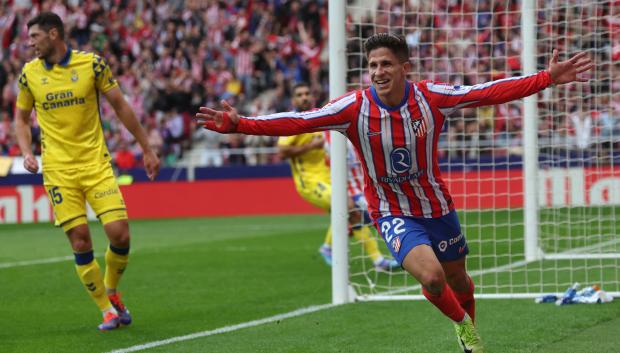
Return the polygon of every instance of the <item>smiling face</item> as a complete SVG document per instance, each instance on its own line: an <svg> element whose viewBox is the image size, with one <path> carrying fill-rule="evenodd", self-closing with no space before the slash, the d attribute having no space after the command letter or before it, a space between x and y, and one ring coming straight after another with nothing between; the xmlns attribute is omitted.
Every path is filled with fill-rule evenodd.
<svg viewBox="0 0 620 353"><path fill-rule="evenodd" d="M392 106L398 105L402 100L405 94L406 76L411 67L410 63L407 61L402 62L391 50L385 47L379 47L368 52L368 64L370 77L377 94L383 103Z"/></svg>
<svg viewBox="0 0 620 353"><path fill-rule="evenodd" d="M28 33L29 40L28 41L28 45L33 48L36 56L40 59L48 59L52 55L54 50L53 41L57 36L57 31L54 27L48 31L43 30L39 25L34 25L29 28Z"/></svg>

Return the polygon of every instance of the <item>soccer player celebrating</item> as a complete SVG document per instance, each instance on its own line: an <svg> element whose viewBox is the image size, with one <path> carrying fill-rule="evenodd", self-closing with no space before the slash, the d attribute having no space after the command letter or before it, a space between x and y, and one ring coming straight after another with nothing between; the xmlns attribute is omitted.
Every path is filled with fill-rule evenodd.
<svg viewBox="0 0 620 353"><path fill-rule="evenodd" d="M35 174L40 166L32 153L31 118L31 110L35 108L42 133L42 166L44 185L54 211L56 225L62 227L66 233L75 255L76 269L80 279L103 314L103 323L97 327L101 330L109 330L131 323L131 317L116 291L120 279L127 265L130 241L126 207L113 173L100 121L99 92L103 95L114 109L119 119L142 146L145 170L152 181L159 172L159 159L149 146L146 134L126 100L104 59L95 54L72 50L64 41L64 26L59 16L50 12L42 12L27 22L29 42L37 58L25 64L19 79L19 91L16 107L16 133L26 169ZM103 277L93 254L92 241L87 223L85 201L89 202L102 224L111 244L105 254L106 271Z"/></svg>
<svg viewBox="0 0 620 353"><path fill-rule="evenodd" d="M584 51L563 62L558 62L558 51L554 51L548 68L533 75L509 78L471 86L456 86L428 81L412 82L405 78L412 65L408 62L409 50L405 39L399 35L380 33L369 37L364 45L372 86L366 89L354 91L339 97L320 109L308 112L290 112L257 117L241 117L230 105L223 101L224 112L203 106L195 117L203 122L206 128L224 133L232 132L263 135L289 135L330 129L340 131L353 143L362 163L365 177L365 192L371 215L389 249L405 270L421 283L425 297L454 322L459 342L465 352L483 353L483 346L474 324L475 306L473 281L466 272L465 259L468 250L450 194L441 176L437 156L438 138L447 115L460 108L499 104L531 95L551 85L588 81L577 76L592 68L593 64Z"/></svg>
<svg viewBox="0 0 620 353"><path fill-rule="evenodd" d="M331 191L330 172L325 156L323 133L319 132L314 132L287 137L283 137L278 140L278 149L281 156L289 160L296 188L301 197L310 203L324 210L329 211L331 207ZM372 237L369 226L363 223L359 213L354 209L365 204L359 187L354 189L349 187L349 207L351 211L349 217L353 237L362 243L365 251L373 262L374 266L379 270L391 270L399 265L393 260L388 260L380 253L376 240ZM299 112L309 110L314 107L314 99L307 83L299 83L294 86L292 100L295 110ZM318 251L329 266L332 262L331 249L332 239L330 226L327 231L326 237L323 244Z"/></svg>

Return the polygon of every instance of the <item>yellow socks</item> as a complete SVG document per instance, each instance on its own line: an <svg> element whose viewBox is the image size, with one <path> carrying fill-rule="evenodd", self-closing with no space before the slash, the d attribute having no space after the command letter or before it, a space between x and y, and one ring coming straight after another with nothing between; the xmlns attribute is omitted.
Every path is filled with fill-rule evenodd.
<svg viewBox="0 0 620 353"><path fill-rule="evenodd" d="M332 243L332 236L331 223L327 230L323 245L325 246L326 245L330 247L331 249Z"/></svg>
<svg viewBox="0 0 620 353"><path fill-rule="evenodd" d="M99 266L93 255L93 250L85 253L75 253L76 271L81 281L85 286L88 293L95 302L101 311L109 310L112 306L106 293Z"/></svg>
<svg viewBox="0 0 620 353"><path fill-rule="evenodd" d="M383 256L379 250L377 242L375 238L373 237L369 226L365 226L361 227L356 227L352 229L352 234L354 238L362 244L364 251L370 258L374 262L381 260ZM332 239L331 224L327 231L327 233L324 241L324 245L331 247L332 243Z"/></svg>
<svg viewBox="0 0 620 353"><path fill-rule="evenodd" d="M365 226L357 228L357 227L352 230L353 236L357 241L361 242L365 252L370 258L374 262L382 259L383 255L380 253L376 239L372 237L372 234L369 226Z"/></svg>
<svg viewBox="0 0 620 353"><path fill-rule="evenodd" d="M128 258L129 248L118 248L110 245L106 251L105 256L106 270L104 280L105 286L107 289L116 290L121 277L124 272L128 262Z"/></svg>

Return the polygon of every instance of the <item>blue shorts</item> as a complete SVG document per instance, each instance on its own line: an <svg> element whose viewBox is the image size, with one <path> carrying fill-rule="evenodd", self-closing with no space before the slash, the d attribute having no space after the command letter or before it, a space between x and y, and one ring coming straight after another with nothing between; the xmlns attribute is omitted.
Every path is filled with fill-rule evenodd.
<svg viewBox="0 0 620 353"><path fill-rule="evenodd" d="M446 215L438 218L426 218L399 216L391 216L383 217L377 220L376 226L392 255L401 265L405 257L414 247L424 244L431 246L433 250L440 262L453 261L466 256L469 252L465 237L462 232L456 211L453 210Z"/></svg>

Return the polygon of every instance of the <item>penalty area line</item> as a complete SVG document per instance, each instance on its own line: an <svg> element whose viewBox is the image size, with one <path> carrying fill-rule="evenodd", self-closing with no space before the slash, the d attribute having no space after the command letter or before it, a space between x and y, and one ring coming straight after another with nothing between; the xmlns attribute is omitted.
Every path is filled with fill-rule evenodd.
<svg viewBox="0 0 620 353"><path fill-rule="evenodd" d="M230 332L246 328L253 327L282 320L304 315L310 313L332 308L336 306L335 304L326 304L320 305L312 306L265 318L229 326L226 326L212 330L204 331L181 336L172 337L167 339L146 343L107 352L108 353L124 353L133 352L166 345L178 342L191 340Z"/></svg>

